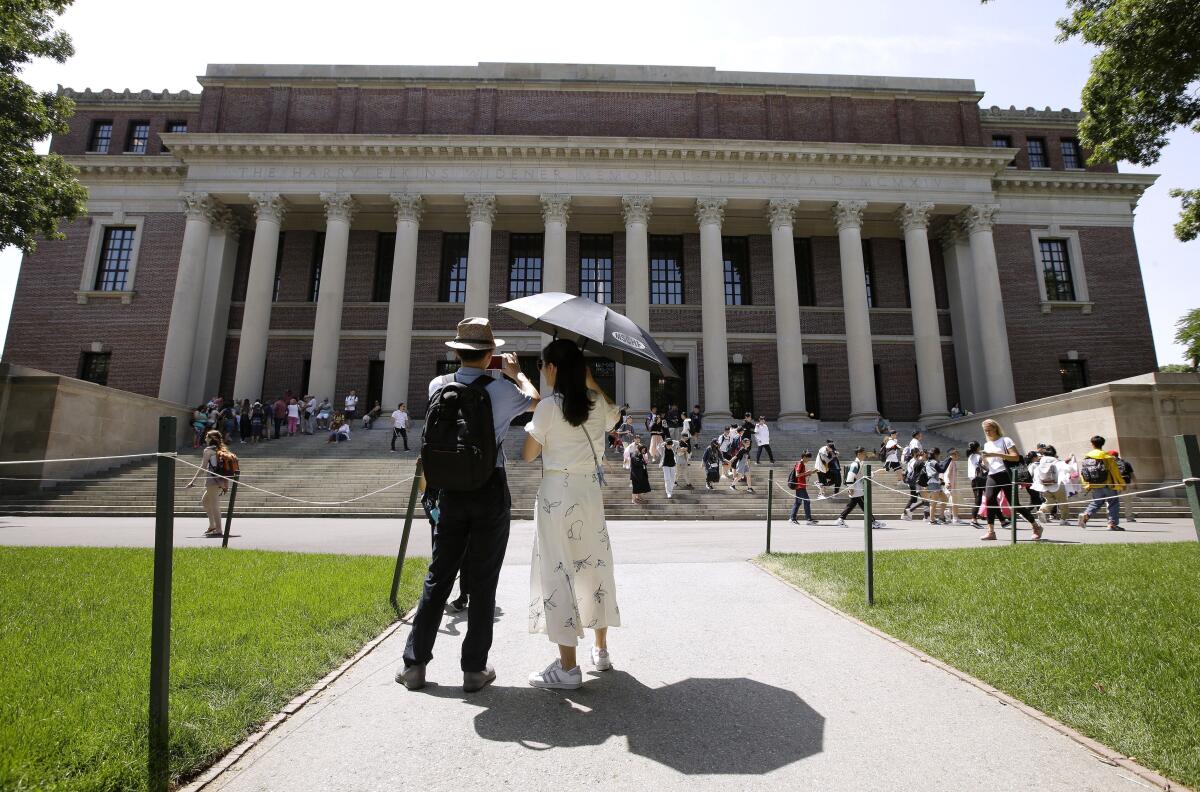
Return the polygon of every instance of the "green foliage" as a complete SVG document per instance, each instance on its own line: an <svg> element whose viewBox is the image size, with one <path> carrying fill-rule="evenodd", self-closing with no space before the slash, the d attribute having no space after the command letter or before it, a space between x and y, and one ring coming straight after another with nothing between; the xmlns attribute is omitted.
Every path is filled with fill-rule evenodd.
<svg viewBox="0 0 1200 792"><path fill-rule="evenodd" d="M1189 311L1176 322L1176 333L1174 339L1177 343L1183 346L1185 350L1185 357L1191 360L1193 370L1200 367L1200 307Z"/></svg>
<svg viewBox="0 0 1200 792"><path fill-rule="evenodd" d="M831 604L1053 716L1085 734L1194 789L1200 784L1200 646L1194 638L1200 628L1200 543L1026 546L951 550L889 551L876 553L876 607L865 606L862 553L778 554L759 558L766 567Z"/></svg>
<svg viewBox="0 0 1200 792"><path fill-rule="evenodd" d="M0 789L105 792L144 790L147 786L148 681L153 550L126 548L0 548L0 656L5 659L0 686ZM205 768L397 618L387 599L394 561L389 558L190 548L174 552L169 764L173 782ZM415 603L425 570L423 559L408 560L398 597L403 608Z"/></svg>
<svg viewBox="0 0 1200 792"><path fill-rule="evenodd" d="M1166 364L1160 366L1158 370L1161 373L1192 373L1195 369L1191 366L1183 364Z"/></svg>
<svg viewBox="0 0 1200 792"><path fill-rule="evenodd" d="M63 12L72 0L13 0L0 3L0 248L11 244L28 252L36 250L36 237L63 238L57 227L60 218L72 219L85 210L87 191L76 179L77 171L58 155L36 155L33 149L34 143L52 134L67 131L67 121L74 111L74 103L64 96L36 92L19 77L21 69L35 58L47 57L61 63L74 53L67 33L53 30L55 16Z"/></svg>
<svg viewBox="0 0 1200 792"><path fill-rule="evenodd" d="M1171 197L1181 198L1182 209L1180 219L1174 227L1175 235L1180 241L1187 242L1196 239L1200 234L1200 190L1185 190L1177 188L1170 190Z"/></svg>

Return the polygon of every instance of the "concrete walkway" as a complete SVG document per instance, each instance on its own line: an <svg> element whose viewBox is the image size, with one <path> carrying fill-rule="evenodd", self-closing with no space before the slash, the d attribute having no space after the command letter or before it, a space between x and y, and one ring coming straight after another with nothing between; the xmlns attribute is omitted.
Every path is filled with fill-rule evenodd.
<svg viewBox="0 0 1200 792"><path fill-rule="evenodd" d="M549 641L524 631L529 567L511 564L501 575L493 661L499 676L495 685L471 696L463 695L457 660L464 619L447 616L425 692L409 692L394 682L408 629L402 628L205 788L233 792L329 790L462 789L744 790L751 789L872 790L1138 790L1148 786L1122 769L1104 764L1080 745L806 598L748 562L618 565L618 594L626 624L609 637L616 670L598 675L585 664L585 686L581 691L553 692L529 688L524 677L554 657Z"/></svg>
<svg viewBox="0 0 1200 792"><path fill-rule="evenodd" d="M621 563L703 562L741 560L753 557L765 550L765 521L609 521ZM235 548L334 553L395 555L403 528L401 519L328 518L324 519L235 518L230 546ZM0 517L0 545L153 546L154 522L151 517ZM1106 532L1101 520L1085 531L1075 526L1049 526L1045 535L1049 541L1069 543L1196 541L1196 533L1191 520L1160 518L1129 523L1123 533ZM887 528L873 533L876 549L1005 546L1008 534L1002 531L1000 543L979 543L980 532L968 526L931 526L923 522L888 519ZM794 526L783 520L774 521L772 549L782 553L863 549L862 521L852 519L844 528L827 521L817 526ZM177 518L175 540L178 547L219 546L219 541L201 537L207 522L202 518ZM513 522L507 564L528 564L533 532L532 521ZM426 557L430 551L430 534L426 520L416 519L410 540L409 555ZM1032 535L1023 522L1017 536L1025 543Z"/></svg>

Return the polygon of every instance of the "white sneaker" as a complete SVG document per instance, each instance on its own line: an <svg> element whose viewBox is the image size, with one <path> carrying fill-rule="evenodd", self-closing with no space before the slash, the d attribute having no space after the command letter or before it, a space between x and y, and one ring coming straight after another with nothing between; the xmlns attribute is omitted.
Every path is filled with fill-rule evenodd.
<svg viewBox="0 0 1200 792"><path fill-rule="evenodd" d="M597 671L607 671L613 668L609 653L607 649L603 649L593 646L591 652L591 656L593 664Z"/></svg>
<svg viewBox="0 0 1200 792"><path fill-rule="evenodd" d="M845 523L843 519L839 518L838 520L837 518L836 524L837 526L842 527L846 524Z"/></svg>
<svg viewBox="0 0 1200 792"><path fill-rule="evenodd" d="M816 520L808 520L805 524L812 525L817 525L820 523Z"/></svg>
<svg viewBox="0 0 1200 792"><path fill-rule="evenodd" d="M556 659L542 671L531 673L528 678L529 684L534 687L549 689L579 689L582 684L582 672L578 666L568 671L562 669L560 660Z"/></svg>
<svg viewBox="0 0 1200 792"><path fill-rule="evenodd" d="M901 519L905 521L912 521L912 514L906 510L901 513Z"/></svg>
<svg viewBox="0 0 1200 792"><path fill-rule="evenodd" d="M886 523L877 520L872 522L872 529L881 529L886 527Z"/></svg>

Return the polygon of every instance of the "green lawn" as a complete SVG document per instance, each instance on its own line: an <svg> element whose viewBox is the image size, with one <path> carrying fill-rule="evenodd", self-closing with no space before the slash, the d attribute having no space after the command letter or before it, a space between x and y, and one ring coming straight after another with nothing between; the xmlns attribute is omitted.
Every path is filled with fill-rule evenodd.
<svg viewBox="0 0 1200 792"><path fill-rule="evenodd" d="M764 566L829 603L994 686L1185 785L1200 789L1200 543L1169 543L1137 545L1023 546L991 550L972 549L876 552L876 606L865 606L862 553L778 554L759 557Z"/></svg>
<svg viewBox="0 0 1200 792"><path fill-rule="evenodd" d="M136 790L146 788L148 681L152 571L151 549L0 548L0 790ZM171 771L175 780L205 768L298 694L353 653L397 617L387 601L394 559L211 549L181 549L175 551L170 715ZM405 607L415 602L425 567L423 558L408 561L398 600Z"/></svg>

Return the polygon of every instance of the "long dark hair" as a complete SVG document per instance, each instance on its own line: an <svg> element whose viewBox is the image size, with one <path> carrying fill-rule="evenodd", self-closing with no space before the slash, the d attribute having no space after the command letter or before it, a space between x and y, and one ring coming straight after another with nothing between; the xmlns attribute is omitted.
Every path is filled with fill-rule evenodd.
<svg viewBox="0 0 1200 792"><path fill-rule="evenodd" d="M565 418L572 426L581 426L589 416L593 404L586 385L586 376L585 361L582 351L572 342L566 339L559 339L552 342L543 350L542 357L544 363L556 367L554 391L562 396L562 411Z"/></svg>

